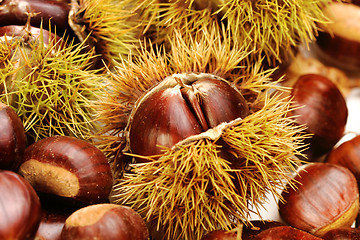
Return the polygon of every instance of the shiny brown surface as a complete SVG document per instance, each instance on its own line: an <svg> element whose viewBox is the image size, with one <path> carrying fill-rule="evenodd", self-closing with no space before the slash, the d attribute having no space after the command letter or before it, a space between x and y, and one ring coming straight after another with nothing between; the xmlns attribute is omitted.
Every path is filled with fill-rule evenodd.
<svg viewBox="0 0 360 240"><path fill-rule="evenodd" d="M0 165L0 169L12 170L16 171L18 167L23 159L24 152L27 145L27 140L23 124L21 120L13 109L6 105L0 102Z"/></svg>
<svg viewBox="0 0 360 240"><path fill-rule="evenodd" d="M338 165L327 163L313 163L305 166L295 177L296 184L294 188L289 187L281 193L285 201L279 203L279 212L282 219L292 226L314 234L326 228L335 222L339 220L338 224L334 228L351 226L355 219L359 209L359 195L357 182L353 174L347 169ZM351 214L349 212L354 203L356 207ZM344 216L350 214L350 218Z"/></svg>
<svg viewBox="0 0 360 240"><path fill-rule="evenodd" d="M38 141L29 146L25 151L24 164L23 162L19 169L19 173L23 176L22 167L28 161L37 160L33 162L39 162L48 166L54 166L54 168L49 171L52 174L38 175L34 176L30 173L24 178L31 177L35 178L34 183L34 188L43 190L45 193L44 186L37 186L36 184L40 182L46 183L47 181L51 181L60 185L56 186L50 186L54 188L61 188L61 178L58 182L51 179L45 179L58 177L61 175L57 175L56 169L60 169L68 172L77 177L79 186L80 187L77 195L72 197L75 200L85 204L97 203L107 201L110 192L112 187L112 175L110 166L104 154L94 146L88 142L71 137L61 136L53 136ZM49 187L47 193L54 194Z"/></svg>
<svg viewBox="0 0 360 240"><path fill-rule="evenodd" d="M80 209L76 211L68 217L61 233L61 240L68 240L70 239L75 240L86 239L109 240L145 240L149 239L149 233L145 223L141 216L132 209L124 206L112 204L97 204Z"/></svg>
<svg viewBox="0 0 360 240"><path fill-rule="evenodd" d="M28 13L32 14L30 22L31 26L38 27L43 26L43 28L49 30L51 27L51 31L56 33L61 36L66 32L70 33L71 29L68 23L68 16L70 9L70 5L65 2L50 0L45 1L41 0L4 0L0 2L0 26L13 25L17 25L22 26L26 24L28 20Z"/></svg>
<svg viewBox="0 0 360 240"><path fill-rule="evenodd" d="M313 135L309 140L310 143L308 152L310 162L313 158L317 158L330 151L337 142L343 137L348 115L348 111L345 99L344 97L336 85L326 77L319 74L305 74L300 76L294 85L291 93L294 103L301 107L294 110L293 113L296 117L296 122L307 127L306 131Z"/></svg>
<svg viewBox="0 0 360 240"><path fill-rule="evenodd" d="M0 170L0 235L0 239L30 239L35 233L39 225L41 214L41 206L39 198L34 190L29 183L25 181L22 177L11 171Z"/></svg>

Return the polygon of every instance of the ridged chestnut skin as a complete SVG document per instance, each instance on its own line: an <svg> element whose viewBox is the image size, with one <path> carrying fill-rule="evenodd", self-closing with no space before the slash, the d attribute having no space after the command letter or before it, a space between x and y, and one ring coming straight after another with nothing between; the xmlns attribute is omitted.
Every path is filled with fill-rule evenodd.
<svg viewBox="0 0 360 240"><path fill-rule="evenodd" d="M215 230L208 233L200 239L203 240L236 240L238 239L237 234L238 236L237 232L224 230ZM242 237L241 240L244 240Z"/></svg>
<svg viewBox="0 0 360 240"><path fill-rule="evenodd" d="M57 197L69 200L77 204L85 205L104 202L108 202L108 197L112 188L113 181L111 169L107 159L103 152L87 141L67 136L54 136L39 140L25 149L24 160L20 165L18 173L24 177L39 193L45 193Z"/></svg>
<svg viewBox="0 0 360 240"><path fill-rule="evenodd" d="M279 201L279 211L281 218L291 226L308 232L317 236L321 236L332 229L342 227L350 227L355 220L359 210L359 194L357 182L353 174L346 168L335 164L325 163L310 163L303 166L298 172L294 178L294 187L287 186L282 193L283 201Z"/></svg>
<svg viewBox="0 0 360 240"><path fill-rule="evenodd" d="M248 115L249 111L248 107L241 93L224 81L207 77L201 78L186 87L178 85L168 88L160 90L152 94L139 105L133 117L129 131L130 145L131 152L135 154L146 155L155 155L161 153L162 148L158 146L171 147L180 141L190 136L196 135L216 126L223 122L228 122L240 117L243 118Z"/></svg>
<svg viewBox="0 0 360 240"><path fill-rule="evenodd" d="M22 161L24 154L25 149L27 146L27 139L24 127L21 119L11 107L5 104L0 102L0 169L16 171Z"/></svg>
<svg viewBox="0 0 360 240"><path fill-rule="evenodd" d="M35 240L59 240L60 238L61 232L66 220L77 208L71 208L67 206L60 206L50 201L42 201L42 214L39 226L35 235Z"/></svg>
<svg viewBox="0 0 360 240"><path fill-rule="evenodd" d="M332 150L327 156L325 160L327 162L335 164L338 164L347 168L353 173L359 183L360 179L360 135L359 135L349 140L344 142L337 147Z"/></svg>
<svg viewBox="0 0 360 240"><path fill-rule="evenodd" d="M30 20L30 25L34 27L40 28L41 26L48 31L51 27L51 32L56 32L59 36L63 36L65 32L70 33L71 29L68 22L68 17L70 9L70 5L66 2L51 0L2 0L0 3L0 26L14 25L25 26L28 20L28 12L33 13Z"/></svg>
<svg viewBox="0 0 360 240"><path fill-rule="evenodd" d="M301 125L305 125L308 133L312 134L312 137L307 140L309 144L309 149L305 152L308 156L308 161L312 161L322 156L330 151L343 136L348 116L348 110L345 99L337 86L328 78L319 74L305 74L300 76L292 88L291 95L295 104L299 106L299 108L294 109L292 113L296 118L296 122Z"/></svg>
<svg viewBox="0 0 360 240"><path fill-rule="evenodd" d="M242 240L249 240L263 231L267 230L268 229L281 226L285 226L285 224L281 222L277 221L267 220L253 220L252 222L251 220L251 225L244 226L242 230Z"/></svg>
<svg viewBox="0 0 360 240"><path fill-rule="evenodd" d="M346 227L348 228L342 228L334 229L326 233L322 238L325 240L355 240L360 239L360 229L356 228Z"/></svg>
<svg viewBox="0 0 360 240"><path fill-rule="evenodd" d="M79 209L69 216L66 221L61 233L61 240L82 240L86 239L109 240L145 240L149 239L149 232L145 222L139 214L130 207L108 203L106 204L96 204Z"/></svg>
<svg viewBox="0 0 360 240"><path fill-rule="evenodd" d="M239 235L237 231L216 230L209 233L204 236L201 240L301 240L321 240L322 238L317 237L307 232L288 226L279 223L273 226L269 225L264 225L260 227L265 227L264 229L254 230L253 234L248 235L243 233Z"/></svg>
<svg viewBox="0 0 360 240"><path fill-rule="evenodd" d="M301 240L321 240L322 238L317 237L311 234L301 230L288 226L277 226L279 227L270 228L266 230L263 231L257 235L250 239L255 240Z"/></svg>
<svg viewBox="0 0 360 240"><path fill-rule="evenodd" d="M6 170L0 170L0 235L0 239L5 240L19 240L32 239L39 225L41 214L42 213L40 199L30 184L20 176L14 172Z"/></svg>
<svg viewBox="0 0 360 240"><path fill-rule="evenodd" d="M248 225L242 225L230 230L214 230L208 233L201 238L201 240L238 240L240 236L240 240L250 240L263 231L267 230L267 229L280 226L284 226L284 224L280 222L276 221L266 220L254 220Z"/></svg>

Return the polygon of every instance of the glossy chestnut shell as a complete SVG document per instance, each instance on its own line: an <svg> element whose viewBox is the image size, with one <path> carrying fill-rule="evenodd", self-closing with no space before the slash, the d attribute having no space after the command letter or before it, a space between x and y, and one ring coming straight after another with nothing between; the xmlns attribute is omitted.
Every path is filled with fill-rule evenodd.
<svg viewBox="0 0 360 240"><path fill-rule="evenodd" d="M359 182L360 178L360 136L355 136L355 137L349 140L344 142L334 149L328 154L326 158L326 162L327 162L340 165L345 167L349 169L354 175Z"/></svg>
<svg viewBox="0 0 360 240"><path fill-rule="evenodd" d="M300 107L292 111L297 123L307 127L307 133L313 135L308 139L306 139L309 149L304 152L308 155L308 161L313 161L318 158L329 152L343 136L348 116L348 110L345 99L337 86L328 78L319 74L306 74L300 76L294 85L292 89L291 95L295 104L296 104Z"/></svg>
<svg viewBox="0 0 360 240"><path fill-rule="evenodd" d="M70 239L75 240L86 239L109 240L149 240L149 233L146 224L139 214L129 207L110 203L108 204L96 204L82 208L76 211L67 218L61 233L60 240L66 240Z"/></svg>
<svg viewBox="0 0 360 240"><path fill-rule="evenodd" d="M360 7L358 0L354 1L333 1L326 5L323 11L326 16L330 19L331 23L324 26L325 31L319 31L313 46L312 51L318 59L319 59L327 65L333 66L344 71L349 75L359 76L360 72L359 70L360 64L360 43L359 39L360 33L359 19Z"/></svg>
<svg viewBox="0 0 360 240"><path fill-rule="evenodd" d="M3 103L0 103L0 165L0 169L4 169L9 170L16 171L23 159L25 149L27 146L27 139L25 131L23 124L21 120L14 110L9 106Z"/></svg>
<svg viewBox="0 0 360 240"><path fill-rule="evenodd" d="M32 144L25 150L24 161L20 166L18 171L38 192L48 194L52 196L66 199L75 203L84 204L86 205L108 201L108 197L112 188L113 181L111 169L106 157L101 151L89 142L72 137L64 136L55 136L42 139Z"/></svg>
<svg viewBox="0 0 360 240"><path fill-rule="evenodd" d="M30 239L34 236L39 224L42 212L40 200L34 189L32 187L26 180L14 172L6 170L0 170L0 235L0 239L7 240L20 239L18 240Z"/></svg>
<svg viewBox="0 0 360 240"><path fill-rule="evenodd" d="M320 237L332 229L343 227L350 227L355 220L359 210L359 192L357 183L355 177L348 169L336 164L324 163L310 163L300 169L294 178L295 182L295 186L286 188L282 193L283 201L279 201L279 212L281 217L290 225L294 227L311 233Z"/></svg>
<svg viewBox="0 0 360 240"><path fill-rule="evenodd" d="M2 0L0 3L0 26L15 25L22 26L26 25L28 19L28 15L31 14L30 23L31 26L39 28L42 26L45 29L54 32L56 31L57 35L61 36L65 33L72 32L68 22L68 17L70 9L70 5L66 2L53 0Z"/></svg>
<svg viewBox="0 0 360 240"><path fill-rule="evenodd" d="M224 80L209 74L185 74L173 78L178 79L178 84L168 85L159 89L155 88L141 99L132 115L129 127L129 139L131 152L135 154L144 155L155 155L161 153L163 147L171 147L180 141L190 136L199 134L224 122L228 122L239 118L243 118L249 114L249 109L245 100L241 93Z"/></svg>

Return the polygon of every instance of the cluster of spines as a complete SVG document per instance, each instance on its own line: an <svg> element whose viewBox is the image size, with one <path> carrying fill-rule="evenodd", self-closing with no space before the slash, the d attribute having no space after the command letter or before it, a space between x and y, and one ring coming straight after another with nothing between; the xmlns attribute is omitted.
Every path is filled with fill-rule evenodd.
<svg viewBox="0 0 360 240"><path fill-rule="evenodd" d="M48 43L44 43L42 33L37 39L26 42L23 38L7 36L2 39L0 43L2 49L9 53L1 62L2 68L0 72L1 90L0 99L14 108L23 121L24 126L27 132L34 140L53 135L72 135L83 139L88 138L95 127L93 120L94 111L92 107L99 89L104 79L98 70L91 70L92 59L94 58L94 51L85 52L82 44L67 43L65 47L63 41L52 40Z"/></svg>

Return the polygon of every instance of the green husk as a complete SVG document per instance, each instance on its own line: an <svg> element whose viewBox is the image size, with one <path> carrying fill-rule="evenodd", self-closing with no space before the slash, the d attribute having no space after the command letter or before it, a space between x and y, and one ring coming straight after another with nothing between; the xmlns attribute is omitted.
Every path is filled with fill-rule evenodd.
<svg viewBox="0 0 360 240"><path fill-rule="evenodd" d="M69 135L84 139L88 138L95 128L93 103L99 94L105 78L99 73L100 70L90 70L94 56L94 51L84 51L85 47L83 44L75 44L61 40L52 39L49 43L45 43L42 30L40 36L33 40L27 41L27 36L18 37L4 36L0 42L0 47L2 54L0 60L0 100L14 108L16 112L22 120L27 134L35 140L49 136L58 135Z"/></svg>

